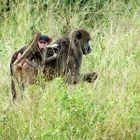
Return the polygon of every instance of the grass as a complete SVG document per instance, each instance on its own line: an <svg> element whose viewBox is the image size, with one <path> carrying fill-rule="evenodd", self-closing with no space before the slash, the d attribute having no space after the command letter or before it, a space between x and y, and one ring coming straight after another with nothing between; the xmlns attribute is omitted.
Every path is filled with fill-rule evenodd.
<svg viewBox="0 0 140 140"><path fill-rule="evenodd" d="M53 1L47 0L48 8L43 10L43 6L39 1L33 4L26 2L17 1L17 7L13 2L11 5L12 9L8 12L4 12L3 15L0 26L0 99L0 139L3 140L27 139L46 140L64 140L68 139L75 140L98 140L102 139L127 140L138 140L140 136L140 51L140 9L138 5L138 1L127 1L127 4L121 0L109 2L107 1L99 1L103 3L99 10L94 3L96 1L88 1L84 6L77 2L73 5L66 6L54 0ZM97 71L99 76L97 80L94 84L82 83L75 86L68 86L64 84L62 79L58 78L50 82L46 82L42 79L39 79L38 84L29 87L24 93L23 99L13 104L10 91L10 82L9 61L13 52L30 40L34 31L38 30L51 36L54 40L68 31L77 27L82 27L90 31L92 37L91 46L93 48L93 52L87 56L84 57L81 72L93 71Z"/></svg>

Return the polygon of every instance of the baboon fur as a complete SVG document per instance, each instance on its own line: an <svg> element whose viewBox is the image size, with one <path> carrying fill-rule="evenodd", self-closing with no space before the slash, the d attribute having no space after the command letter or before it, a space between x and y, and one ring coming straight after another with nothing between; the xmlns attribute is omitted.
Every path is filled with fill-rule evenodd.
<svg viewBox="0 0 140 140"><path fill-rule="evenodd" d="M24 89L25 86L29 84L33 84L36 80L39 68L41 68L45 78L49 81L59 76L64 77L65 82L69 84L76 84L80 81L86 81L90 83L94 82L97 78L97 76L98 76L96 72L91 72L83 74L80 73L80 70L82 62L83 55L88 55L91 51L91 49L89 45L90 35L86 30L81 29L77 29L60 38L51 45L58 46L56 47L46 48L45 51L40 49L39 48L37 44L38 43L40 34L39 33L34 36L31 44L22 48L14 53L11 58L10 66L11 76L11 84L13 99L16 99L16 95L17 97L15 82L19 83L20 87ZM19 53L24 54L23 59L27 59L29 64L27 68L28 69L17 69L15 62L17 60L17 56ZM29 50L28 53L24 53L27 49ZM56 55L54 57L54 54L58 54Z"/></svg>
<svg viewBox="0 0 140 140"><path fill-rule="evenodd" d="M57 44L60 50L56 59L48 63L45 63L44 72L44 74L47 80L51 80L55 78L56 77L60 76L64 77L66 83L71 84L75 84L79 82L80 80L89 82L90 83L95 81L97 77L97 73L96 72L92 72L83 74L80 74L80 70L82 62L83 55L86 55L90 53L91 51L91 49L89 45L90 35L86 30L81 29L77 29L69 33L65 36L57 40L54 44Z"/></svg>
<svg viewBox="0 0 140 140"><path fill-rule="evenodd" d="M36 33L33 38L30 44L23 47L14 53L11 58L10 66L11 78L11 87L13 99L16 99L17 93L17 89L16 83L19 83L17 84L21 90L24 90L25 86L32 84L36 82L36 80L39 70L43 68L44 64L45 63L49 62L56 58L55 52L57 52L57 48L51 48L49 47L45 49L40 49L38 45L38 42L41 35L40 33ZM22 68L18 68L17 64L18 65L22 60L25 60L26 58L26 67ZM21 58L17 59L17 57L20 52L22 54ZM43 56L45 55L46 57Z"/></svg>

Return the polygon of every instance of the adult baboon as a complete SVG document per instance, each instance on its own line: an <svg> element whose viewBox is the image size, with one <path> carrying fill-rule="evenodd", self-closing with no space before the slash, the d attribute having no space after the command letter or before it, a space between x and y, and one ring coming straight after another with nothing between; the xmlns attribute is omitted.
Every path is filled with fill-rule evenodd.
<svg viewBox="0 0 140 140"><path fill-rule="evenodd" d="M81 29L77 29L69 33L65 36L57 40L57 41L53 43L56 44L59 46L60 50L56 59L48 63L45 63L44 73L45 77L49 80L51 80L58 76L63 76L68 84L75 84L80 80L86 81L90 83L95 81L97 77L97 73L96 72L92 72L83 74L80 74L80 69L83 55L89 54L91 51L91 49L89 45L90 35L86 30ZM48 57L47 55L46 57Z"/></svg>
<svg viewBox="0 0 140 140"><path fill-rule="evenodd" d="M18 83L18 86L21 88L19 89L24 89L25 86L31 84L33 84L36 80L37 74L38 76L38 72L44 65L44 63L50 62L55 59L56 59L57 55L55 52L57 52L57 46L53 46L45 48L39 48L38 43L41 36L41 34L40 33L36 33L33 38L30 44L21 48L21 49L17 51L12 55L10 64L11 78L11 89L12 91L13 99L16 99L17 93L16 88L17 86L14 84ZM50 53L49 57L45 57L44 58L44 54L46 56L47 53ZM17 60L17 58L20 53L21 55Z"/></svg>

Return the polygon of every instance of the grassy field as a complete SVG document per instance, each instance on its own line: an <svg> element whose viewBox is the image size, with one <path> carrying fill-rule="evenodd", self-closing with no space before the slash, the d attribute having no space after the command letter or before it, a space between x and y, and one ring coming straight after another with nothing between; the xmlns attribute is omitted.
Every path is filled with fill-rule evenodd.
<svg viewBox="0 0 140 140"><path fill-rule="evenodd" d="M110 3L109 0L92 0L84 3L76 2L69 4L54 0L49 0L44 4L45 1L41 0L34 3L27 1L15 0L15 3L11 0L11 7L10 11L1 12L0 18L1 22L0 27L0 140L57 140L139 140L140 138L140 8L139 1L128 0L124 2L124 0L112 0ZM60 78L50 82L46 82L42 79L39 79L37 84L29 87L24 93L23 99L13 104L10 88L10 78L9 63L12 53L31 39L33 33L37 30L49 35L55 40L66 32L79 27L84 28L90 32L92 37L91 46L93 50L92 53L84 57L82 65L81 72L96 71L99 76L97 80L94 84L82 83L75 86L68 86L64 84L62 79ZM1 7L2 11L5 7L4 0L3 1Z"/></svg>

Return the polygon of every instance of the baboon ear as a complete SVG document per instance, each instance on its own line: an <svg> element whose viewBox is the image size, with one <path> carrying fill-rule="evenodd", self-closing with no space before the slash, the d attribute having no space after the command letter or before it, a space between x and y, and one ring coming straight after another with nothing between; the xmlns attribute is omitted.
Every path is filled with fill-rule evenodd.
<svg viewBox="0 0 140 140"><path fill-rule="evenodd" d="M82 33L79 31L77 31L76 36L77 39L81 39L82 37Z"/></svg>

